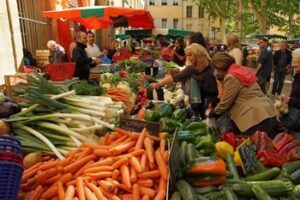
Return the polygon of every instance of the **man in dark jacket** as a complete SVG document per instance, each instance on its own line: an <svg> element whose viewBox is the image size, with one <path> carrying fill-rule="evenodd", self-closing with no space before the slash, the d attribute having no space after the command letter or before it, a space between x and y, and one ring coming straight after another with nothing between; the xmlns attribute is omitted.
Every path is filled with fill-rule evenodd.
<svg viewBox="0 0 300 200"><path fill-rule="evenodd" d="M95 61L98 59L91 57L93 58L89 58L85 50L87 46L87 36L85 32L78 32L76 35L77 43L72 53L72 58L75 63L76 61L74 77L79 77L80 80L85 80L89 79L89 74L90 68L92 68L96 66L96 65Z"/></svg>
<svg viewBox="0 0 300 200"><path fill-rule="evenodd" d="M258 63L256 71L256 74L258 79L258 83L264 93L266 94L267 93L266 89L267 90L266 86L268 81L268 78L271 77L272 69L272 60L273 56L271 51L268 50L268 40L265 38L260 38L258 42L259 48L260 46L261 53L258 59Z"/></svg>
<svg viewBox="0 0 300 200"><path fill-rule="evenodd" d="M287 44L284 42L283 41L280 45L280 50L277 50L274 55L273 61L274 65L274 81L272 91L272 95L281 95L281 92L283 87L286 74L289 67L290 67L292 58L291 53L287 48Z"/></svg>

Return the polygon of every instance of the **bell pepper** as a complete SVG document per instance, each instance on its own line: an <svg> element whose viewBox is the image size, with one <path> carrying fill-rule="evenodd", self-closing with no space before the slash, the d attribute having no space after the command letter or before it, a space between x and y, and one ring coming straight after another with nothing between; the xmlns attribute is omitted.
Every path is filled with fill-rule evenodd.
<svg viewBox="0 0 300 200"><path fill-rule="evenodd" d="M226 174L226 166L225 162L221 159L217 159L219 160L212 160L197 162L194 163L186 169L187 174L191 175L208 176L225 176Z"/></svg>
<svg viewBox="0 0 300 200"><path fill-rule="evenodd" d="M241 162L240 154L239 153L237 149L234 153L234 160L235 164L240 164Z"/></svg>
<svg viewBox="0 0 300 200"><path fill-rule="evenodd" d="M226 159L227 154L233 154L233 147L228 143L224 141L219 141L221 142L217 142L215 145L216 152L218 156L224 160Z"/></svg>
<svg viewBox="0 0 300 200"><path fill-rule="evenodd" d="M296 160L300 160L300 146L298 146L289 151L287 158L288 158L288 162L291 162Z"/></svg>
<svg viewBox="0 0 300 200"><path fill-rule="evenodd" d="M298 140L294 140L290 142L280 149L279 154L285 156L286 156L288 152L292 149L297 146L300 146L300 141Z"/></svg>
<svg viewBox="0 0 300 200"><path fill-rule="evenodd" d="M147 109L146 110L144 116L144 120L148 121L152 121L155 122L159 121L160 117L160 114L156 111L151 110Z"/></svg>
<svg viewBox="0 0 300 200"><path fill-rule="evenodd" d="M294 139L293 138L290 134L285 133L281 133L277 135L276 136L273 140L272 143L276 150L280 150L280 149Z"/></svg>
<svg viewBox="0 0 300 200"><path fill-rule="evenodd" d="M160 126L160 130L163 131L167 132L171 134L175 132L176 128L180 128L181 126L181 124L174 120L164 117L159 120Z"/></svg>
<svg viewBox="0 0 300 200"><path fill-rule="evenodd" d="M225 180L225 176L199 176L197 177L193 177L187 178L188 182L190 182L193 186L198 187L214 186L222 184Z"/></svg>
<svg viewBox="0 0 300 200"><path fill-rule="evenodd" d="M280 155L276 152L272 151L261 150L257 155L257 158L263 158L263 162L264 166L270 166L268 167L274 166L281 167L283 163L287 162L286 161L285 157L284 157Z"/></svg>
<svg viewBox="0 0 300 200"><path fill-rule="evenodd" d="M221 141L224 141L228 143L232 146L234 150L236 149L237 145L236 143L237 139L234 133L232 132L227 132L221 136Z"/></svg>
<svg viewBox="0 0 300 200"><path fill-rule="evenodd" d="M208 156L215 152L215 146L213 140L212 142L212 138L211 135L205 135L207 136L198 137L196 141L196 145L195 146L197 150L202 150L200 151L204 154L202 155Z"/></svg>
<svg viewBox="0 0 300 200"><path fill-rule="evenodd" d="M177 109L173 114L173 119L179 122L183 122L186 118L187 114L186 116L186 113L184 109Z"/></svg>
<svg viewBox="0 0 300 200"><path fill-rule="evenodd" d="M173 113L171 105L168 103L164 103L160 105L158 110L160 113L162 117L171 117Z"/></svg>
<svg viewBox="0 0 300 200"><path fill-rule="evenodd" d="M137 118L139 120L143 120L144 118L145 110L146 110L144 106L142 106L142 108L138 111Z"/></svg>
<svg viewBox="0 0 300 200"><path fill-rule="evenodd" d="M258 153L263 150L267 151L271 151L274 150L273 143L272 145L272 140L267 134L267 133L259 131L256 131L251 137L252 142L256 145L257 151Z"/></svg>

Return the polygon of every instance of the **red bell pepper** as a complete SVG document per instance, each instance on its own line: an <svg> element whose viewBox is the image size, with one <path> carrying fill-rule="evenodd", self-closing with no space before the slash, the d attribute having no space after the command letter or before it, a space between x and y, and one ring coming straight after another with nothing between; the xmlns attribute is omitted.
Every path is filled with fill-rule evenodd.
<svg viewBox="0 0 300 200"><path fill-rule="evenodd" d="M297 146L300 146L300 141L298 140L294 140L288 143L283 147L280 149L279 154L285 156L286 156L288 152L292 149Z"/></svg>
<svg viewBox="0 0 300 200"><path fill-rule="evenodd" d="M288 162L291 162L296 160L300 160L300 146L297 146L295 147L291 150L289 152L287 155L288 155L287 158L288 158Z"/></svg>
<svg viewBox="0 0 300 200"><path fill-rule="evenodd" d="M263 162L264 166L270 166L268 167L274 166L281 167L283 163L287 162L286 161L285 157L282 156L277 154L277 152L271 151L262 150L258 153L260 154L257 154L257 158L263 158Z"/></svg>
<svg viewBox="0 0 300 200"><path fill-rule="evenodd" d="M293 140L293 137L289 134L285 133L281 133L277 135L276 136L273 140L272 143L276 150L279 150L291 141Z"/></svg>
<svg viewBox="0 0 300 200"><path fill-rule="evenodd" d="M237 139L234 133L232 132L226 132L226 133L222 135L221 140L222 141L224 141L230 144L234 149L235 151L237 144L236 146Z"/></svg>
<svg viewBox="0 0 300 200"><path fill-rule="evenodd" d="M251 137L252 142L256 145L257 149L257 153L258 153L262 150L268 151L272 151L274 148L272 144L272 140L267 134L267 133L259 131L256 131Z"/></svg>

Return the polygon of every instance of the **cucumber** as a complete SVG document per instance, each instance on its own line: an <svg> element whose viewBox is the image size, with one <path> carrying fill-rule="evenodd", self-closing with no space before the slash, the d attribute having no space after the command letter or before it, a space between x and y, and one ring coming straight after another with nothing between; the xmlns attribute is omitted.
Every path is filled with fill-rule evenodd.
<svg viewBox="0 0 300 200"><path fill-rule="evenodd" d="M247 177L243 180L250 181L264 181L271 180L278 176L281 172L281 171L278 167L274 167L258 174L248 177Z"/></svg>
<svg viewBox="0 0 300 200"><path fill-rule="evenodd" d="M178 180L180 181L177 181L176 185L176 189L179 191L180 195L183 200L197 200L197 195L196 193L190 184L183 180Z"/></svg>
<svg viewBox="0 0 300 200"><path fill-rule="evenodd" d="M296 160L298 161L295 161L288 163L283 164L282 169L282 171L288 173L288 174L292 174L294 172L298 169L300 168L300 160Z"/></svg>
<svg viewBox="0 0 300 200"><path fill-rule="evenodd" d="M197 196L198 200L207 200L207 198L202 195L198 194Z"/></svg>
<svg viewBox="0 0 300 200"><path fill-rule="evenodd" d="M203 122L191 122L190 124L186 126L187 131L188 130L192 130L204 128L206 127L206 124Z"/></svg>
<svg viewBox="0 0 300 200"><path fill-rule="evenodd" d="M199 153L198 152L194 146L193 144L189 143L187 146L186 155L186 159L188 163L192 162L192 161L198 157L199 157Z"/></svg>
<svg viewBox="0 0 300 200"><path fill-rule="evenodd" d="M178 133L177 133L179 141L181 141L194 142L196 138L195 138L194 134L190 131L178 131Z"/></svg>
<svg viewBox="0 0 300 200"><path fill-rule="evenodd" d="M226 188L222 191L225 198L225 200L238 200L238 198L234 192L230 189L228 188Z"/></svg>
<svg viewBox="0 0 300 200"><path fill-rule="evenodd" d="M229 171L233 176L233 179L239 180L240 178L235 164L233 158L232 154L227 153L229 154L226 155L226 161L227 167Z"/></svg>
<svg viewBox="0 0 300 200"><path fill-rule="evenodd" d="M253 185L252 188L251 188L254 194L258 200L272 200L272 197L264 190L258 185Z"/></svg>
<svg viewBox="0 0 300 200"><path fill-rule="evenodd" d="M293 192L293 196L295 196L295 197L300 199L300 185L298 185L294 188Z"/></svg>
<svg viewBox="0 0 300 200"><path fill-rule="evenodd" d="M184 140L181 144L180 150L180 154L181 164L183 166L185 166L187 162L186 156L186 152L188 143L185 141Z"/></svg>
<svg viewBox="0 0 300 200"><path fill-rule="evenodd" d="M204 194L208 193L219 190L216 188L218 187L212 186L205 186L207 187L194 188L195 192L198 194Z"/></svg>
<svg viewBox="0 0 300 200"><path fill-rule="evenodd" d="M214 191L216 192L211 192L203 196L209 200L222 200L223 199L223 195L221 191Z"/></svg>
<svg viewBox="0 0 300 200"><path fill-rule="evenodd" d="M290 176L290 180L295 184L299 184L300 182L300 169L297 169L297 170L293 172Z"/></svg>
<svg viewBox="0 0 300 200"><path fill-rule="evenodd" d="M172 195L170 200L181 200L180 193L176 191L172 194Z"/></svg>

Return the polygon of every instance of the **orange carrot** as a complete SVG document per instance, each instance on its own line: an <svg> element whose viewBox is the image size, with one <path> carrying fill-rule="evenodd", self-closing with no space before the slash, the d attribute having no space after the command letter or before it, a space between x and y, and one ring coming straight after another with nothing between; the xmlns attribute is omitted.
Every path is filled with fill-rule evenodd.
<svg viewBox="0 0 300 200"><path fill-rule="evenodd" d="M43 165L42 164L39 168L39 170L44 171L55 167L55 165L56 167L59 162L60 164L60 161L58 160L54 160L56 161L52 161L44 162Z"/></svg>
<svg viewBox="0 0 300 200"><path fill-rule="evenodd" d="M90 189L93 191L96 196L98 200L107 200L107 199L103 194L99 188L93 184L88 182L85 182L86 184L89 188Z"/></svg>
<svg viewBox="0 0 300 200"><path fill-rule="evenodd" d="M112 173L112 179L116 180L120 179L119 178L120 173L119 170L114 170Z"/></svg>
<svg viewBox="0 0 300 200"><path fill-rule="evenodd" d="M56 184L55 186L52 187L47 190L42 194L41 198L44 199L50 199L56 196L57 196L58 192L58 188Z"/></svg>
<svg viewBox="0 0 300 200"><path fill-rule="evenodd" d="M123 135L129 135L129 131L127 131L123 129L116 127L114 130L117 132L122 134Z"/></svg>
<svg viewBox="0 0 300 200"><path fill-rule="evenodd" d="M132 189L133 193L132 191L133 195L133 200L140 200L140 196L139 185L138 184L134 184L133 187L133 191Z"/></svg>
<svg viewBox="0 0 300 200"><path fill-rule="evenodd" d="M131 194L124 194L119 196L122 198L120 199L125 200L133 200L133 195Z"/></svg>
<svg viewBox="0 0 300 200"><path fill-rule="evenodd" d="M101 187L99 187L99 188L103 194L103 195L109 199L111 199L112 195L113 197L114 195L106 191Z"/></svg>
<svg viewBox="0 0 300 200"><path fill-rule="evenodd" d="M132 188L129 188L123 184L119 184L119 188L129 193L132 193Z"/></svg>
<svg viewBox="0 0 300 200"><path fill-rule="evenodd" d="M161 176L159 184L159 188L158 191L166 191L167 187L167 183L166 180L164 180Z"/></svg>
<svg viewBox="0 0 300 200"><path fill-rule="evenodd" d="M150 197L148 195L144 195L142 199L143 200L150 200Z"/></svg>
<svg viewBox="0 0 300 200"><path fill-rule="evenodd" d="M111 178L107 178L106 180L108 181L113 185L114 189L118 187L120 184L119 182Z"/></svg>
<svg viewBox="0 0 300 200"><path fill-rule="evenodd" d="M140 189L140 193L143 195L147 195L151 198L154 198L155 194L155 191L153 189L145 187L139 187Z"/></svg>
<svg viewBox="0 0 300 200"><path fill-rule="evenodd" d="M92 148L88 147L86 148L81 152L79 157L77 158L80 159L89 155L93 152Z"/></svg>
<svg viewBox="0 0 300 200"><path fill-rule="evenodd" d="M112 152L108 150L104 149L95 149L94 151L94 155L101 157L104 156L105 157L112 156Z"/></svg>
<svg viewBox="0 0 300 200"><path fill-rule="evenodd" d="M134 141L132 141L130 142L116 146L110 149L110 150L113 154L114 155L119 155L123 153L128 151L130 148L134 146L136 142Z"/></svg>
<svg viewBox="0 0 300 200"><path fill-rule="evenodd" d="M116 140L111 143L110 146L112 146L116 144L119 144L126 140L128 138L128 134L124 135L123 135Z"/></svg>
<svg viewBox="0 0 300 200"><path fill-rule="evenodd" d="M130 180L133 184L134 183L137 181L137 173L135 169L134 169L132 165L130 168Z"/></svg>
<svg viewBox="0 0 300 200"><path fill-rule="evenodd" d="M96 167L101 166L107 166L108 165L109 166L113 164L113 159L109 157L107 158L105 158L105 159L94 163L87 167L88 168Z"/></svg>
<svg viewBox="0 0 300 200"><path fill-rule="evenodd" d="M61 182L59 182L57 183L58 189L58 199L60 200L64 200L65 198L65 192L63 186Z"/></svg>
<svg viewBox="0 0 300 200"><path fill-rule="evenodd" d="M39 200L41 195L43 191L43 187L40 185L38 185L34 191L29 195L32 197L29 197L33 200Z"/></svg>
<svg viewBox="0 0 300 200"><path fill-rule="evenodd" d="M129 132L129 138L131 138L133 140L138 140L140 133L133 132Z"/></svg>
<svg viewBox="0 0 300 200"><path fill-rule="evenodd" d="M76 148L76 149L72 151L67 153L66 156L66 158L70 158L79 153L80 151L81 153L81 149L80 148Z"/></svg>
<svg viewBox="0 0 300 200"><path fill-rule="evenodd" d="M138 180L137 182L139 185L139 186L152 188L154 184L153 180L151 179L140 179L142 180Z"/></svg>
<svg viewBox="0 0 300 200"><path fill-rule="evenodd" d="M44 162L39 162L30 167L24 170L23 176L28 173L32 171L33 170L39 169L39 168L43 163Z"/></svg>
<svg viewBox="0 0 300 200"><path fill-rule="evenodd" d="M102 172L93 173L89 173L85 175L92 177L91 180L96 180L105 178L112 177L112 172L110 171L100 171Z"/></svg>
<svg viewBox="0 0 300 200"><path fill-rule="evenodd" d="M65 195L65 200L73 200L73 198L75 194L75 189L73 185L69 185L67 188Z"/></svg>
<svg viewBox="0 0 300 200"><path fill-rule="evenodd" d="M77 177L76 180L76 189L79 200L85 200L86 198L85 199L84 184L82 178L83 177Z"/></svg>
<svg viewBox="0 0 300 200"><path fill-rule="evenodd" d="M160 140L160 151L162 155L164 155L166 144L166 139L162 138Z"/></svg>
<svg viewBox="0 0 300 200"><path fill-rule="evenodd" d="M92 164L95 162L92 160L87 163L77 171L74 175L75 178L82 175L84 171L85 170Z"/></svg>
<svg viewBox="0 0 300 200"><path fill-rule="evenodd" d="M113 158L114 161L117 161L126 157L128 158L132 156L133 156L137 157L141 155L146 151L143 149L138 149L140 150L135 150L127 154L125 154L114 157Z"/></svg>
<svg viewBox="0 0 300 200"><path fill-rule="evenodd" d="M86 169L84 170L84 174L93 173L103 171L113 171L114 168L111 166L98 166L100 167L95 167Z"/></svg>
<svg viewBox="0 0 300 200"><path fill-rule="evenodd" d="M116 162L112 165L113 169L117 169L121 167L123 165L128 163L128 158L126 157Z"/></svg>
<svg viewBox="0 0 300 200"><path fill-rule="evenodd" d="M88 200L97 200L97 198L95 194L86 186L84 188L85 194Z"/></svg>
<svg viewBox="0 0 300 200"><path fill-rule="evenodd" d="M138 173L138 177L141 179L148 179L159 178L161 175L159 170L155 170L151 171L143 172L139 174Z"/></svg>
<svg viewBox="0 0 300 200"><path fill-rule="evenodd" d="M147 158L149 162L150 168L153 169L154 160L154 156L153 141L148 137L146 137L144 141L144 144L146 151Z"/></svg>
<svg viewBox="0 0 300 200"><path fill-rule="evenodd" d="M53 168L49 169L45 171L44 171L40 174L39 178L36 182L37 185L42 185L50 178L56 175L57 174L57 170L56 168Z"/></svg>
<svg viewBox="0 0 300 200"><path fill-rule="evenodd" d="M166 192L164 191L159 191L155 197L154 200L164 200L166 196Z"/></svg>
<svg viewBox="0 0 300 200"><path fill-rule="evenodd" d="M159 137L148 134L145 136L148 137L152 140L156 142L159 142L160 140L160 138Z"/></svg>
<svg viewBox="0 0 300 200"><path fill-rule="evenodd" d="M108 150L110 147L107 145L94 144L90 143L84 143L83 145L84 147L88 147L94 149L99 149Z"/></svg>
<svg viewBox="0 0 300 200"><path fill-rule="evenodd" d="M109 135L111 134L107 133L104 137L102 141L102 145L108 145L109 143Z"/></svg>
<svg viewBox="0 0 300 200"><path fill-rule="evenodd" d="M95 159L95 155L90 155L88 156L87 156L70 164L64 168L64 171L67 172L73 173L80 169L82 167L87 163L90 161Z"/></svg>
<svg viewBox="0 0 300 200"><path fill-rule="evenodd" d="M60 173L56 175L49 179L45 181L44 185L51 185L57 182L62 175L62 173L61 175Z"/></svg>
<svg viewBox="0 0 300 200"><path fill-rule="evenodd" d="M140 160L142 171L145 171L147 162L147 156L145 151L141 157L141 162Z"/></svg>
<svg viewBox="0 0 300 200"><path fill-rule="evenodd" d="M141 173L143 171L141 165L137 159L137 158L133 156L133 157L130 158L130 163L133 168L134 168L137 173Z"/></svg>
<svg viewBox="0 0 300 200"><path fill-rule="evenodd" d="M130 176L128 166L124 165L122 165L121 168L122 181L127 188L131 188Z"/></svg>
<svg viewBox="0 0 300 200"><path fill-rule="evenodd" d="M165 161L162 156L159 150L156 150L155 153L155 159L158 166L158 168L161 174L161 177L165 180L167 180L168 174L168 168Z"/></svg>
<svg viewBox="0 0 300 200"><path fill-rule="evenodd" d="M166 163L169 159L169 151L165 151L163 155L164 160Z"/></svg>
<svg viewBox="0 0 300 200"><path fill-rule="evenodd" d="M135 150L141 149L144 143L144 140L146 136L147 130L148 129L144 128L141 133L137 141L135 146Z"/></svg>
<svg viewBox="0 0 300 200"><path fill-rule="evenodd" d="M99 184L101 188L102 188L106 191L108 192L112 192L114 188L113 184L108 181L102 180L98 181Z"/></svg>

